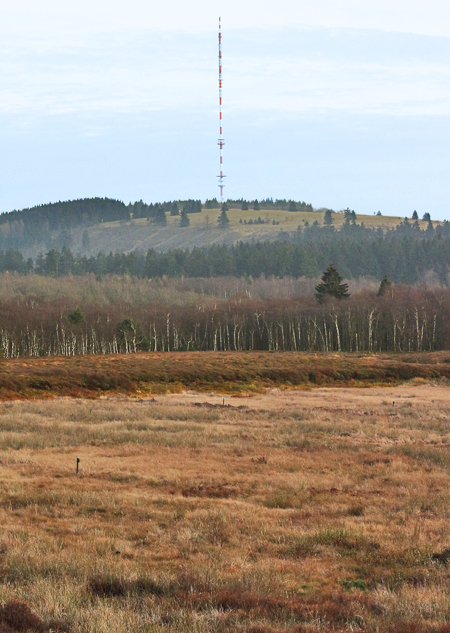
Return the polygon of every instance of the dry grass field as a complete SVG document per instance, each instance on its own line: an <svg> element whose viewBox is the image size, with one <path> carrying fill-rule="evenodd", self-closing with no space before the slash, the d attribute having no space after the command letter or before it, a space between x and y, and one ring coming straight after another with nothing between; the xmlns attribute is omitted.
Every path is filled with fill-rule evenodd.
<svg viewBox="0 0 450 633"><path fill-rule="evenodd" d="M318 631L369 631L375 633L446 633L450 632L450 391L446 385L410 384L394 387L271 390L251 397L222 395L190 391L144 398L106 397L91 400L60 398L51 400L3 401L0 407L0 633L62 631L77 633L194 632L312 633ZM78 477L75 472L77 457L80 461Z"/></svg>

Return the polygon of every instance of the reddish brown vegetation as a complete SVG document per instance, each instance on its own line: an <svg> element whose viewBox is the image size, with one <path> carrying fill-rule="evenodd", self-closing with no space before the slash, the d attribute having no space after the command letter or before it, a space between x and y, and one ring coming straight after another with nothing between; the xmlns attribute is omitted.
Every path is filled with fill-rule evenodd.
<svg viewBox="0 0 450 633"><path fill-rule="evenodd" d="M21 287L22 281L13 277L10 285L17 291L2 292L2 280L0 276L0 348L4 358L57 355L62 356L127 353L148 350L161 352L180 351L232 351L381 352L429 351L450 349L450 333L448 315L450 311L450 293L449 289L406 286L397 286L382 296L368 289L353 293L349 300L319 303L314 299L312 288L302 295L300 285L289 295L276 296L273 287L267 295L262 281L244 285L242 281L236 281L234 291L227 292L227 280L217 281L214 296L209 280L198 281L212 292L206 297L201 284L196 294L187 292L180 300L176 290L181 282L161 282L160 293L154 287L151 299L144 286L132 296L123 288L124 280L118 281L120 292L107 290L99 284L95 289L107 297L87 296L80 292L79 283L68 277L58 296L36 296L31 286ZM267 289L275 283L267 282Z"/></svg>
<svg viewBox="0 0 450 633"><path fill-rule="evenodd" d="M34 613L26 603L13 601L0 608L0 633L66 633L70 630L66 625L53 621L45 623Z"/></svg>
<svg viewBox="0 0 450 633"><path fill-rule="evenodd" d="M314 386L392 384L417 378L433 380L450 378L450 353L362 355L342 354L270 353L262 352L236 353L145 353L116 356L94 356L67 358L16 359L0 362L0 399L48 397L64 395L97 397L106 393L139 394L177 392L185 389L206 390L214 389L222 392L261 391L268 388L285 386L302 388Z"/></svg>

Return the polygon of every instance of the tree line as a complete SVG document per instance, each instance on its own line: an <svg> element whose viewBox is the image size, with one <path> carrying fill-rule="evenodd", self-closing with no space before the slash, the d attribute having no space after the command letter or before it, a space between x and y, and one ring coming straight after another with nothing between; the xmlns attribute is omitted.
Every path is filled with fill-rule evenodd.
<svg viewBox="0 0 450 633"><path fill-rule="evenodd" d="M227 211L230 207L237 208L245 211L251 209L256 211L263 210L282 210L292 212L296 212L300 211L305 212L313 212L314 210L312 205L303 201L296 201L292 200L267 198L262 200L247 200L243 198L238 199L228 199L224 204ZM217 209L221 206L216 198L205 200L204 208L209 209Z"/></svg>
<svg viewBox="0 0 450 633"><path fill-rule="evenodd" d="M185 305L155 302L140 305L118 302L108 305L92 303L74 306L73 300L68 297L50 301L33 297L3 301L0 305L0 352L5 359L23 356L105 354L132 353L140 351L242 351L251 350L283 351L338 352L427 351L450 349L450 290L440 288L431 289L406 286L394 286L384 293L362 291L344 300L329 298L320 304L313 296L279 300L255 300L245 296L212 302L208 298Z"/></svg>

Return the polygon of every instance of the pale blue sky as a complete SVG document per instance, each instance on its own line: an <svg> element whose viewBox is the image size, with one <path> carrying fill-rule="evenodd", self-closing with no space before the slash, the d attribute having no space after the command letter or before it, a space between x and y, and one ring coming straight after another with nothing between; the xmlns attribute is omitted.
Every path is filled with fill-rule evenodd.
<svg viewBox="0 0 450 633"><path fill-rule="evenodd" d="M224 116L226 196L247 198L288 197L338 209L349 206L359 212L410 215L414 209L440 219L450 218L449 150L450 130L450 8L442 1L375 0L370 3L353 0L277 1L216 2L168 0L164 2L83 0L68 2L16 0L14 6L3 8L0 29L0 137L2 168L0 175L0 211L47 202L89 196L108 196L130 201L212 197L218 194L217 21L222 14L224 39Z"/></svg>

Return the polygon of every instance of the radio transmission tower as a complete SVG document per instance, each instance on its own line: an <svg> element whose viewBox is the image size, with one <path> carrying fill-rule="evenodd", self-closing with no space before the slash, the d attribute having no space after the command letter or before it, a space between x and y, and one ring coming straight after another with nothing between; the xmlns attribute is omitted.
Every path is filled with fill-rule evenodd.
<svg viewBox="0 0 450 633"><path fill-rule="evenodd" d="M225 177L223 173L223 148L225 143L223 137L222 103L222 89L223 85L222 72L222 38L221 23L221 19L219 16L219 86L219 102L220 124L220 136L218 142L220 150L220 174L218 177L219 181L220 195L220 199L222 204L224 199L223 193L224 185L225 187L224 180Z"/></svg>

